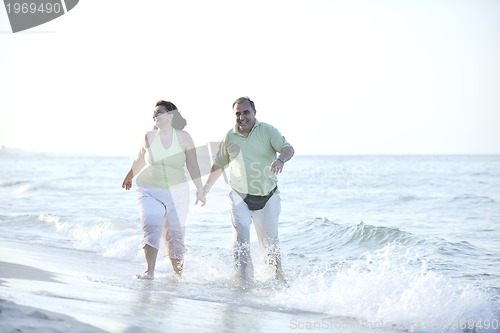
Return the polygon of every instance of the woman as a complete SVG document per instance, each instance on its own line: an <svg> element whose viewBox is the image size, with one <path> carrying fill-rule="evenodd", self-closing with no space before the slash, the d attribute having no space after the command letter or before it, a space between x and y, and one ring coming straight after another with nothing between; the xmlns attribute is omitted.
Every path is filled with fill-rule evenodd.
<svg viewBox="0 0 500 333"><path fill-rule="evenodd" d="M139 152L123 182L122 187L128 190L132 187L132 179L137 176L136 181L138 196L138 204L143 233L143 246L146 263L146 271L137 277L143 279L153 279L158 251L162 238L165 253L170 259L173 268L176 274L181 275L183 267L185 224L187 217L189 201L189 186L184 170L186 165L191 178L197 189L196 198L196 205L200 200L203 206L206 201L203 192L200 172L193 140L188 132L181 130L186 126L186 121L181 115L173 103L161 100L156 103L153 117L155 124L154 130L146 133L143 144Z"/></svg>

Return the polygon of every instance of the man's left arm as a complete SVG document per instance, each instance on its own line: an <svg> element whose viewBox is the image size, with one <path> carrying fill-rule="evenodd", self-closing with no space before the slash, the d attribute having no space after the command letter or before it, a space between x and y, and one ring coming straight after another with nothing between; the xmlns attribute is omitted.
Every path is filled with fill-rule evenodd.
<svg viewBox="0 0 500 333"><path fill-rule="evenodd" d="M285 163L293 157L294 153L294 148L276 128L268 124L267 128L269 135L271 145L274 150L279 153L278 157L273 161L270 167L271 172L275 174L281 173L283 169Z"/></svg>
<svg viewBox="0 0 500 333"><path fill-rule="evenodd" d="M293 157L294 153L294 148L290 145L286 145L281 151L279 155L275 161L271 164L271 171L275 174L281 173L283 169L285 163L291 159Z"/></svg>

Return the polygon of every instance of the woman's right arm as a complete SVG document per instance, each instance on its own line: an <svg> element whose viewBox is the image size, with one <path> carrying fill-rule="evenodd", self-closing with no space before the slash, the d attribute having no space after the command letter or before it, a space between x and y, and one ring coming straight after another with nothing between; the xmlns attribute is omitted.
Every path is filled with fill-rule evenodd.
<svg viewBox="0 0 500 333"><path fill-rule="evenodd" d="M144 143L141 147L137 157L136 158L133 162L131 167L129 171L125 177L122 184L122 188L124 188L128 191L132 186L132 181L135 175L137 175L142 169L145 165L146 165L144 155L145 157L145 149L147 140L147 136L146 134Z"/></svg>

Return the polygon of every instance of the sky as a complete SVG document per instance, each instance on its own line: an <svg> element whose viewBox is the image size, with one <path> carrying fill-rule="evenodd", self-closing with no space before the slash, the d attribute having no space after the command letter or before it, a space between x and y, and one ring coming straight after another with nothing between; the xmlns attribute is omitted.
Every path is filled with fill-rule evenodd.
<svg viewBox="0 0 500 333"><path fill-rule="evenodd" d="M145 132L153 127L152 113L157 100L164 99L174 102L188 122L186 128L198 147L219 140L235 124L231 106L236 97L248 96L255 102L258 120L275 125L300 155L429 154L500 154L500 1L494 0L285 0L213 0L153 0L135 1L113 0L80 0L77 6L60 18L22 32L12 33L4 6L0 8L0 146L35 152L135 156Z"/></svg>

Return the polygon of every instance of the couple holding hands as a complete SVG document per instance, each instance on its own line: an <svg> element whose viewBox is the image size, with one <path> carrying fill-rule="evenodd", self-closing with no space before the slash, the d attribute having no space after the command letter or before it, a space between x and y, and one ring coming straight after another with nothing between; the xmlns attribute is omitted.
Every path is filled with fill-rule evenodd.
<svg viewBox="0 0 500 333"><path fill-rule="evenodd" d="M188 171L189 175L197 189L195 202L204 205L211 187L222 174L225 168L230 168L230 213L233 231L235 268L238 278L243 282L250 282L253 278L253 271L250 253L250 226L253 221L260 244L266 248L268 256L268 263L275 268L275 278L286 284L281 264L278 233L278 226L281 204L277 183L277 174L282 172L284 165L294 155L294 150L277 129L270 125L257 120L254 101L247 97L240 97L233 104L233 113L236 121L235 126L226 133L221 142L205 186L203 186L194 143L188 132L182 130L187 123L173 103L161 100L156 103L153 118L155 122L155 129L146 133L140 150L121 186L128 191L132 186L132 181L135 176L138 194L138 206L143 232L143 246L146 262L146 271L137 277L143 279L153 279L157 256L162 240L165 253L169 258L176 274L181 275L183 270L185 224L187 219L189 204L189 188L184 166Z"/></svg>

